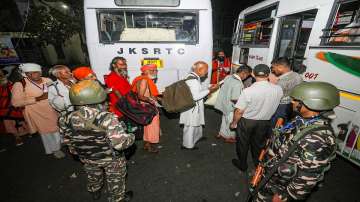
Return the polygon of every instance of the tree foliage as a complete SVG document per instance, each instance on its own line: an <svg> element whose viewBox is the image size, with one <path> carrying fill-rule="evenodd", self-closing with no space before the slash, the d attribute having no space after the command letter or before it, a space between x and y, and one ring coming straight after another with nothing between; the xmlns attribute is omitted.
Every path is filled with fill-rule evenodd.
<svg viewBox="0 0 360 202"><path fill-rule="evenodd" d="M60 44L64 44L65 41L69 39L75 34L83 32L83 12L82 1L76 0L63 0L61 5L66 5L69 7L65 9L60 7L59 1L53 0L43 0L36 4L36 7L33 3L31 7L28 14L28 20L26 28L26 31L30 36L35 38L39 43L56 45Z"/></svg>

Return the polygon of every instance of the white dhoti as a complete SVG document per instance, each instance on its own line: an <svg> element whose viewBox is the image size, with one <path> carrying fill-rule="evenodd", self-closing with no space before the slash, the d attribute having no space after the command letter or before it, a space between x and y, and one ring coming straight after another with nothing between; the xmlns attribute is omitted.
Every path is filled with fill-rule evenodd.
<svg viewBox="0 0 360 202"><path fill-rule="evenodd" d="M61 147L61 140L59 132L55 132L55 133L44 134L40 135L45 149L45 153L47 154L51 154L56 151L59 151Z"/></svg>
<svg viewBox="0 0 360 202"><path fill-rule="evenodd" d="M222 119L221 127L220 128L220 132L219 132L222 137L227 138L235 138L235 131L230 129L230 125L233 119L233 112L228 113L230 114L223 114Z"/></svg>
<svg viewBox="0 0 360 202"><path fill-rule="evenodd" d="M203 130L202 126L188 126L184 125L183 132L183 146L190 149L194 147L196 143L202 136L203 135L202 130Z"/></svg>

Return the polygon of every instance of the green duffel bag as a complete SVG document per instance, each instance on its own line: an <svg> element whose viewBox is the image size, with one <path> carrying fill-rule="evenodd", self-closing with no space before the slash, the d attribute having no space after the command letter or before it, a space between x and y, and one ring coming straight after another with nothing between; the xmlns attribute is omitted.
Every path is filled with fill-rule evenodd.
<svg viewBox="0 0 360 202"><path fill-rule="evenodd" d="M182 112L187 110L195 106L195 102L189 87L186 83L187 80L196 79L198 78L191 76L190 76L186 78L186 79L178 81L166 87L164 92L163 93L162 101L161 102L163 106L166 111L171 113Z"/></svg>

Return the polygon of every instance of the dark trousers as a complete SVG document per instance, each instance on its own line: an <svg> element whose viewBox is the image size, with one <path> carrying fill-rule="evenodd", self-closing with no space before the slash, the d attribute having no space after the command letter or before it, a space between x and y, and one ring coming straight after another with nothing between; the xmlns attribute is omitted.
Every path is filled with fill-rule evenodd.
<svg viewBox="0 0 360 202"><path fill-rule="evenodd" d="M241 171L246 171L248 167L247 162L247 155L250 146L253 161L256 167L259 162L258 158L260 154L261 150L265 145L267 137L269 137L270 126L271 124L269 120L253 120L241 118L238 124L236 131L236 152L242 168Z"/></svg>

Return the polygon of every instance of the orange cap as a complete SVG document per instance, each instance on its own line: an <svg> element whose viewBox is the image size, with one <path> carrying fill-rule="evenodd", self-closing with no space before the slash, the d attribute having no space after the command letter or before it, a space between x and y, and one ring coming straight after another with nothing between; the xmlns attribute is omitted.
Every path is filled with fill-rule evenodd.
<svg viewBox="0 0 360 202"><path fill-rule="evenodd" d="M86 67L84 66L82 67L78 67L72 71L74 77L78 80L82 80L87 77L90 75L88 74L94 74L95 76L95 74L91 68L90 67Z"/></svg>
<svg viewBox="0 0 360 202"><path fill-rule="evenodd" d="M142 66L140 70L143 72L144 72L148 70L156 70L157 69L157 65L153 64L149 64Z"/></svg>

